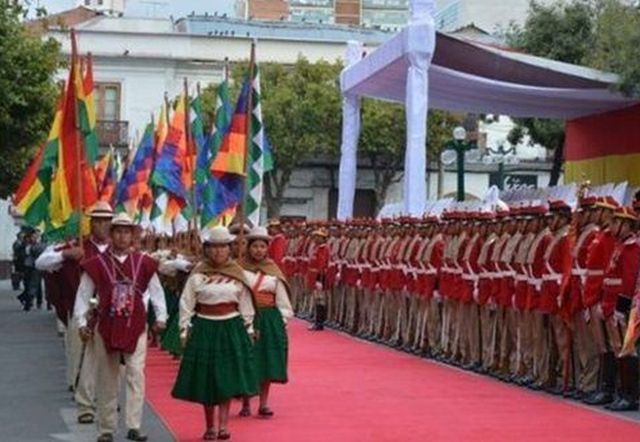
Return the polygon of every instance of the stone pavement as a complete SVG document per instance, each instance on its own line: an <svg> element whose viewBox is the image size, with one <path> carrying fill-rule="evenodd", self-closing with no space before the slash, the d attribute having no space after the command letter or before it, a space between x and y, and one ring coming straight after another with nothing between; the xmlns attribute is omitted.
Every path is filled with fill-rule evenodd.
<svg viewBox="0 0 640 442"><path fill-rule="evenodd" d="M0 442L37 442L62 441L85 442L95 441L97 434L94 425L77 425L76 412L70 393L66 390L63 339L57 335L55 315L50 311L33 309L30 313L23 312L19 303L15 298L18 293L11 290L9 281L2 280L0 286ZM146 407L144 417L143 429L149 436L150 441L170 442L174 439L150 408ZM126 432L122 423L116 440L123 441Z"/></svg>

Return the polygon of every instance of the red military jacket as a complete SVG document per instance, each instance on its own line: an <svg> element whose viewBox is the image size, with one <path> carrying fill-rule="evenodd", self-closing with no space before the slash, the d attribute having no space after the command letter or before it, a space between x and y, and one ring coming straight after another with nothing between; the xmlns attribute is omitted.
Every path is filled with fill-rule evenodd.
<svg viewBox="0 0 640 442"><path fill-rule="evenodd" d="M597 304L602 299L602 287L604 279L604 273L610 261L616 245L616 238L609 230L599 231L587 250L586 269L586 276L583 288L583 305L588 308Z"/></svg>
<svg viewBox="0 0 640 442"><path fill-rule="evenodd" d="M556 232L545 253L546 270L543 275L542 294L540 306L540 310L544 313L553 313L557 312L559 307L558 302L564 269L563 266L566 256L571 253L568 235L569 231L569 226L564 226L560 231Z"/></svg>
<svg viewBox="0 0 640 442"><path fill-rule="evenodd" d="M478 259L478 265L480 270L478 284L478 297L477 301L479 305L485 305L489 300L492 294L492 275L495 271L492 265L491 259L499 239L498 234L493 233L483 242Z"/></svg>
<svg viewBox="0 0 640 442"><path fill-rule="evenodd" d="M587 260L589 247L595 240L598 234L599 230L598 226L594 224L589 224L583 228L576 242L573 253L573 262L571 274L570 296L569 303L570 314L574 314L581 310L585 307L583 294L583 290L587 275Z"/></svg>
<svg viewBox="0 0 640 442"><path fill-rule="evenodd" d="M530 276L527 297L526 310L535 310L539 308L540 304L540 297L542 290L542 279L546 269L545 253L553 237L549 229L546 228L538 234L531 245L527 261L528 263Z"/></svg>
<svg viewBox="0 0 640 442"><path fill-rule="evenodd" d="M268 253L270 258L281 268L283 267L283 261L287 248L287 238L281 233L274 235L269 245Z"/></svg>
<svg viewBox="0 0 640 442"><path fill-rule="evenodd" d="M315 283L320 282L323 290L325 287L325 278L327 269L329 265L330 255L328 244L320 244L315 247L309 261L307 272L307 279L308 287L311 289L315 288Z"/></svg>
<svg viewBox="0 0 640 442"><path fill-rule="evenodd" d="M626 301L626 305L630 305L636 290L636 284L640 267L640 242L637 237L631 236L624 241L617 244L606 271L603 283L603 289L602 310L606 318L614 312L617 302Z"/></svg>
<svg viewBox="0 0 640 442"><path fill-rule="evenodd" d="M483 239L477 234L470 238L466 245L462 261L463 267L461 290L461 300L467 304L473 300L474 293L477 288L479 276L481 269L478 260L483 243Z"/></svg>

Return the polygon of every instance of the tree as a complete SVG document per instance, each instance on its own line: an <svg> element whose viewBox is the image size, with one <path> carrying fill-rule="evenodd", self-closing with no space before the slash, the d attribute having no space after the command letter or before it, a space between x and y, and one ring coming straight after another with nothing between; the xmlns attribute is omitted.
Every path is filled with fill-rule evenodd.
<svg viewBox="0 0 640 442"><path fill-rule="evenodd" d="M585 0L575 0L569 3L559 1L550 5L543 5L534 0L531 4L524 26L511 25L506 34L508 45L531 54L560 61L577 64L583 63L594 43L595 36L594 7L593 3ZM554 152L554 156L549 185L557 185L561 173L564 153L564 121L554 119L514 118L515 127L509 136L509 141L514 144L520 142L525 134L529 134L531 144L539 144Z"/></svg>
<svg viewBox="0 0 640 442"><path fill-rule="evenodd" d="M21 22L26 11L11 0L0 0L0 162L4 169L3 179L0 183L0 198L4 198L12 194L20 180L37 146L45 140L53 118L56 96L59 90L53 77L60 64L59 44L52 39L43 40L35 35L31 35Z"/></svg>
<svg viewBox="0 0 640 442"><path fill-rule="evenodd" d="M358 144L359 150L369 161L374 179L374 188L376 200L376 213L384 206L389 187L403 178L402 167L404 162L405 142L405 114L404 109L401 105L388 103L366 98L362 100L361 123L361 131Z"/></svg>
<svg viewBox="0 0 640 442"><path fill-rule="evenodd" d="M598 18L595 31L596 35L595 41L585 57L586 64L598 69L617 73L620 78L617 89L626 95L640 97L640 11L638 6L634 7L615 0L600 0L597 7Z"/></svg>
<svg viewBox="0 0 640 442"><path fill-rule="evenodd" d="M523 27L512 26L506 33L507 42L513 47L532 54L570 63L579 64L619 74L619 82L614 88L629 96L640 96L640 11L637 6L632 6L617 0L574 0L570 2L559 1L547 6L532 1L527 19ZM530 118L515 118L516 125L510 136L510 141L517 142L527 133L532 141L554 151L553 168L551 172L550 185L557 184L562 168L564 140L564 122L559 120L550 120Z"/></svg>

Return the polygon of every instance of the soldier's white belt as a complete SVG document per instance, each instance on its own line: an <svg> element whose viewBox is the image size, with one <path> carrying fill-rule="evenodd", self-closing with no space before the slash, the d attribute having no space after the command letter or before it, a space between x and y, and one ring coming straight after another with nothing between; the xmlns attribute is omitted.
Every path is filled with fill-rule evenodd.
<svg viewBox="0 0 640 442"><path fill-rule="evenodd" d="M600 276L604 275L604 270L589 270L588 268L587 273L587 275L592 276Z"/></svg>
<svg viewBox="0 0 640 442"><path fill-rule="evenodd" d="M560 282L562 279L562 274L546 274L548 275L543 275L542 278L543 281L551 281Z"/></svg>
<svg viewBox="0 0 640 442"><path fill-rule="evenodd" d="M587 270L585 269L572 269L571 274L574 276L584 276L587 274Z"/></svg>
<svg viewBox="0 0 640 442"><path fill-rule="evenodd" d="M622 283L622 279L620 278L605 278L603 282L604 285L612 286L615 285L621 285Z"/></svg>
<svg viewBox="0 0 640 442"><path fill-rule="evenodd" d="M526 275L518 274L515 276L515 280L521 282L527 282L529 279L530 278Z"/></svg>

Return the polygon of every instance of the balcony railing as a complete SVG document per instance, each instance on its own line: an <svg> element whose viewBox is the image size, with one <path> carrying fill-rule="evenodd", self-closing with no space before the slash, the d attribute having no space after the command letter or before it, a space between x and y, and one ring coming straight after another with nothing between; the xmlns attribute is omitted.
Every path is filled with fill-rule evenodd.
<svg viewBox="0 0 640 442"><path fill-rule="evenodd" d="M118 147L127 146L129 141L128 121L118 121L98 120L96 124L97 134L100 147L101 146L111 146Z"/></svg>

